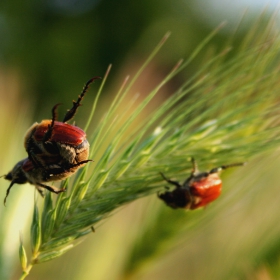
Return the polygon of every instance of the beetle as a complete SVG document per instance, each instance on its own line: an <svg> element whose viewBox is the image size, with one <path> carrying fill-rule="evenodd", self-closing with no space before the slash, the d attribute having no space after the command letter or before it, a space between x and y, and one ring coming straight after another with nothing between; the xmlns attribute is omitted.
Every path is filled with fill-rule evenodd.
<svg viewBox="0 0 280 280"><path fill-rule="evenodd" d="M6 195L4 201L4 205L5 205L7 198L9 194L10 190L15 183L19 184L23 184L28 183L35 185L36 189L38 190L42 197L44 197L43 189L46 189L52 192L57 194L65 191L65 188L59 189L53 186L49 186L45 184L43 184L44 182L57 181L65 179L77 171L78 168L88 162L88 160L79 163L72 166L71 168L67 169L58 164L54 164L46 165L42 167L35 166L29 158L25 158L17 163L14 167L8 174L4 175L5 179L12 182L7 190Z"/></svg>
<svg viewBox="0 0 280 280"><path fill-rule="evenodd" d="M44 120L40 123L34 123L28 130L24 139L24 144L28 157L18 162L10 172L3 177L11 182L4 200L4 205L9 194L10 190L15 183L20 184L28 183L33 184L42 196L44 188L57 194L66 190L43 184L46 182L62 180L70 176L91 160L88 159L89 153L89 144L86 138L86 133L80 128L76 126L66 123L73 118L84 96L92 82L101 77L94 77L87 82L77 100L73 102L73 107L67 111L62 122L57 121L57 107L61 104L56 104L52 110L52 120Z"/></svg>
<svg viewBox="0 0 280 280"><path fill-rule="evenodd" d="M40 123L34 123L28 130L25 136L24 145L28 154L28 158L33 162L35 166L43 166L53 161L57 163L57 157L59 157L63 166L68 168L88 158L89 144L86 138L86 133L78 127L66 123L73 118L78 108L81 104L80 103L92 82L101 77L94 77L87 82L82 92L79 96L77 101L73 101L73 107L67 111L62 123L57 121L57 114L56 112L57 108L60 104L55 105L52 110L52 120L44 120Z"/></svg>
<svg viewBox="0 0 280 280"><path fill-rule="evenodd" d="M170 207L175 209L179 208L183 208L193 210L207 205L219 197L222 189L222 181L219 176L219 172L230 167L241 166L246 163L235 163L214 168L208 172L199 172L196 162L193 157L191 160L192 162L193 168L189 177L181 184L177 181L169 180L171 179L166 178L164 174L160 173L164 180L176 187L173 191L169 191L162 193L158 193L158 197L164 201Z"/></svg>

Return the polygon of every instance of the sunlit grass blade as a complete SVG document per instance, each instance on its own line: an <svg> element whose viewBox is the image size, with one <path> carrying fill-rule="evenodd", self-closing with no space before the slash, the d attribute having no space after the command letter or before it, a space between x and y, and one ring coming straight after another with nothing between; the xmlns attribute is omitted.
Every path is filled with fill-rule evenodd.
<svg viewBox="0 0 280 280"><path fill-rule="evenodd" d="M23 245L22 239L20 238L19 254L20 261L23 273L25 270L26 272L27 266L27 261L28 263L27 258L26 251Z"/></svg>
<svg viewBox="0 0 280 280"><path fill-rule="evenodd" d="M276 149L280 142L280 128L278 104L278 89L280 84L278 80L279 64L278 50L280 46L280 41L266 30L267 34L259 39L255 45L251 45L251 38L242 52L232 57L227 57L229 47L206 61L197 72L177 86L172 96L164 98L149 114L145 113L145 108L152 104L155 97L160 95L161 91L177 74L182 73L192 60L198 56L217 32L220 27L210 34L194 51L184 63L180 60L150 92L146 94L142 100L136 98L134 93L130 98L129 91L160 49L168 36L163 39L129 82L125 79L104 116L92 132L90 157L94 160L93 167L89 164L82 170L77 173L76 178L65 181L62 187L70 185L66 193L59 194L54 200L49 193L45 199L42 214L35 204L31 232L31 243L33 255L33 263L40 263L59 257L77 244L83 236L92 232L92 226L111 215L112 211L125 204L164 189L164 184L159 172L164 172L184 181L191 165L188 158L195 157L202 166L225 164L248 161L269 150ZM143 236L152 236L154 241L143 244L140 237L131 253L131 261L127 263L126 274L130 274L146 260L157 253L166 240L175 236L175 230L170 230L162 221L173 213L158 209L150 226L145 227ZM211 211L203 218L195 211L187 226L196 227L202 220L208 222L211 218ZM97 106L97 102L109 73L109 67L93 105L86 128L89 129ZM180 218L186 214L182 211L172 225L177 230L181 229ZM159 232L151 232L155 224ZM22 249L21 256L24 264L24 254ZM157 234L161 235L156 242Z"/></svg>
<svg viewBox="0 0 280 280"><path fill-rule="evenodd" d="M38 207L35 203L34 207L33 218L31 228L31 244L33 257L36 258L37 255L40 247L41 245L41 221Z"/></svg>

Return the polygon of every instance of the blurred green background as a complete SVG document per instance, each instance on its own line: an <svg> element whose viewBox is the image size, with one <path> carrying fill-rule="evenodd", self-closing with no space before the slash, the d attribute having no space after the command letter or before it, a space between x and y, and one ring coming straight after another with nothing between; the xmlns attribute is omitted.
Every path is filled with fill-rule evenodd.
<svg viewBox="0 0 280 280"><path fill-rule="evenodd" d="M62 115L81 90L84 83L93 76L103 76L109 64L114 64L97 110L100 115L106 109L108 100L115 94L125 76L134 74L143 61L166 32L171 31L172 35L146 74L146 80L142 80L135 86L135 91L145 92L165 75L178 59L187 57L195 47L223 20L229 20L227 25L211 43L215 51L222 47L242 17L242 12L225 5L225 10L215 0L211 9L211 1L174 1L160 0L128 1L60 0L36 1L2 0L0 4L0 104L1 150L2 160L0 164L1 174L5 174L16 162L24 157L23 136L27 128L36 120L50 118L52 106L60 101L64 105L58 110ZM155 215L164 205L155 197L142 199L125 207L112 216L81 244L57 260L35 266L28 279L221 279L276 279L279 274L278 239L280 228L278 216L279 202L277 170L279 165L278 152L265 158L261 158L236 171L230 171L231 177L223 176L225 185L234 186L229 194L225 186L222 198L204 210L190 213L165 208L161 217ZM17 254L20 231L26 239L29 233L30 214L33 204L33 188L29 186L16 186L12 191L6 208L0 206L1 228L0 257L1 279L18 279L21 272ZM178 231L176 238L168 239L168 233L159 232L156 225L151 235L143 235L149 245L158 234L166 234L166 241L157 252L147 250L141 253L145 262L135 261L135 266L131 265L133 243L140 238L148 225L153 222L171 224L171 230ZM247 14L248 24L237 34L242 38L250 29L250 21L260 13L254 6ZM189 229L184 225L192 214L202 221L199 226ZM94 96L92 89L83 104L83 112L89 112ZM2 179L0 195L4 198L8 182ZM85 125L85 114L77 114L76 122ZM192 73L197 69L198 58L189 67L187 72ZM176 78L178 83L189 78L184 75ZM235 201L234 207L227 208L228 201ZM215 216L209 223L207 217ZM172 229L177 220L178 225Z"/></svg>
<svg viewBox="0 0 280 280"><path fill-rule="evenodd" d="M103 75L108 65L113 64L113 76L122 71L121 81L124 75L131 74L132 70L126 71L124 67L137 67L167 31L172 31L172 38L166 45L158 60L157 71L161 72L173 65L175 61L182 57L186 58L196 45L204 39L207 34L222 21L228 19L221 17L214 22L208 21L200 11L207 13L207 7L203 1L140 1L98 1L90 0L74 1L63 1L55 0L38 2L34 1L25 2L13 0L14 1L0 1L0 33L1 37L0 50L0 57L3 71L14 71L19 75L20 91L26 101L34 102L30 109L37 119L43 118L50 115L49 108L53 106L54 102L63 102L67 107L74 93L78 93L82 85L91 77L97 75ZM219 48L219 44L224 42L228 35L226 31L232 30L243 14L239 13L236 17L234 22L228 22L228 29L216 37L215 48ZM196 66L194 62L190 71L194 72ZM109 83L113 83L114 79L110 78ZM217 17L213 14L213 18Z"/></svg>

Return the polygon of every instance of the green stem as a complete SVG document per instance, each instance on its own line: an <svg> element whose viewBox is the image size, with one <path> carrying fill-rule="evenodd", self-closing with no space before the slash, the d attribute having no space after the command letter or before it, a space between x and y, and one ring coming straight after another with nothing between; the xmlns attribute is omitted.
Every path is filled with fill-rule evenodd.
<svg viewBox="0 0 280 280"><path fill-rule="evenodd" d="M29 273L33 266L33 264L29 264L27 268L26 267L25 272L24 270L21 276L20 279L21 280L25 279L28 274L29 276Z"/></svg>

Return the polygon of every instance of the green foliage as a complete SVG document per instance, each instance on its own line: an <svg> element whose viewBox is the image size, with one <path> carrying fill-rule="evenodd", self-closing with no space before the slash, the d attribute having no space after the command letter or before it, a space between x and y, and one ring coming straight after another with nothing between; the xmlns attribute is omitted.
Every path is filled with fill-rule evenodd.
<svg viewBox="0 0 280 280"><path fill-rule="evenodd" d="M181 84L170 96L148 115L143 110L151 105L153 100L176 75L183 75L185 69L197 55L203 55L206 46L217 31L213 32L194 52L186 62L179 61L160 83L153 88L139 104L134 96L130 97L132 87L162 46L168 36L163 39L129 83L127 78L105 114L90 136L91 148L90 158L96 160L93 170L89 163L75 178L64 183L68 186L68 192L59 195L54 201L51 194L47 195L41 212L35 201L31 232L31 242L32 254L30 266L51 260L63 254L81 241L83 236L92 232L92 226L104 219L120 206L163 189L164 182L158 172L164 172L169 177L175 176L179 180L186 178L185 168L189 168L188 158L195 157L200 165L206 168L234 162L249 161L265 152L274 150L279 144L280 134L278 102L279 78L279 63L278 52L280 45L279 38L272 34L269 22L268 27L261 33L256 29L244 42L239 52L232 59L228 56L229 46L215 56L206 56L200 70ZM172 219L173 212L169 210L159 210L136 243L127 264L125 274L129 275L141 264L158 253L165 242L175 235L173 227L178 228L185 213L181 212ZM190 229L202 222L207 223L212 212L201 218L200 211L186 214L192 216L187 227ZM26 275L26 254L20 243L20 256L23 269L23 279ZM90 130L100 90L98 94L86 128ZM163 223L168 215L172 223ZM108 70L101 86L101 90L107 78ZM157 231L152 230L156 225Z"/></svg>

